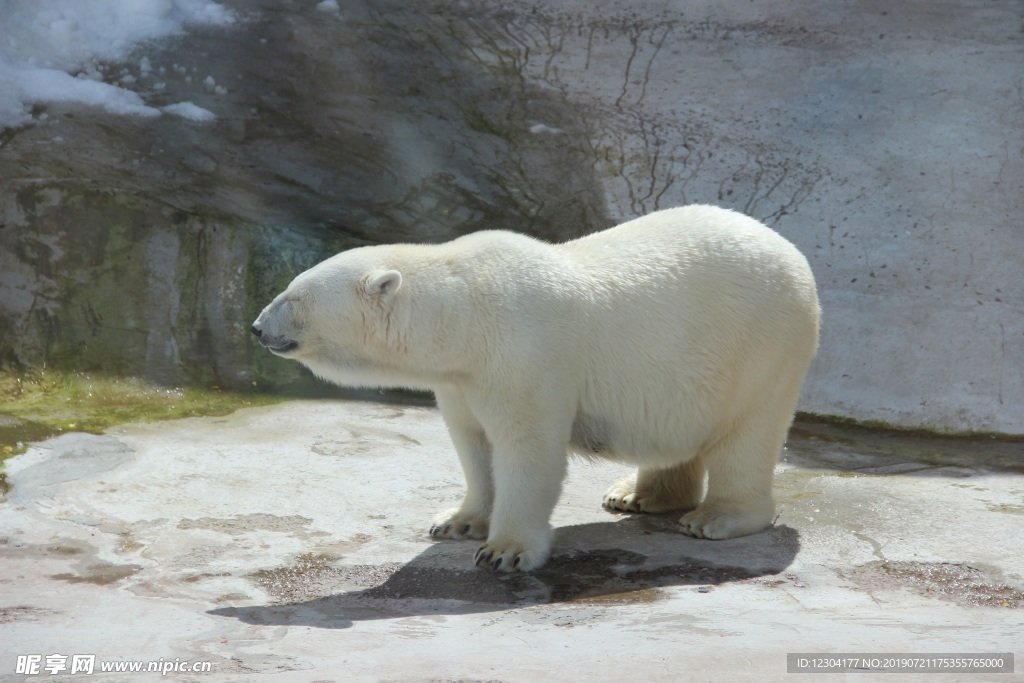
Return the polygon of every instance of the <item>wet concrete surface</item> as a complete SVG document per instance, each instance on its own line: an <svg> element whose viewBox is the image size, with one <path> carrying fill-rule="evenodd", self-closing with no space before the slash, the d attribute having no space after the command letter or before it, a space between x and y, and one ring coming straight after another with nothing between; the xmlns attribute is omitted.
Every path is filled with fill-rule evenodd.
<svg viewBox="0 0 1024 683"><path fill-rule="evenodd" d="M553 518L556 534L552 560L534 574L493 574L471 566L477 541L432 541L426 534L434 512L458 503L464 484L439 414L432 408L366 402L297 401L229 415L113 428L104 435L66 434L40 443L6 463L10 490L0 512L0 680L24 680L14 673L17 654L95 654L98 661L209 661L212 673L169 675L168 680L225 681L431 680L584 681L636 678L653 681L784 679L787 652L1013 652L1024 667L1024 445L1012 442L919 439L812 424L797 424L776 473L779 518L765 533L726 541L693 540L674 531L676 515L617 515L600 509L601 494L627 467L575 462ZM877 680L1022 680L1021 675L883 675ZM89 680L129 680L97 671Z"/></svg>

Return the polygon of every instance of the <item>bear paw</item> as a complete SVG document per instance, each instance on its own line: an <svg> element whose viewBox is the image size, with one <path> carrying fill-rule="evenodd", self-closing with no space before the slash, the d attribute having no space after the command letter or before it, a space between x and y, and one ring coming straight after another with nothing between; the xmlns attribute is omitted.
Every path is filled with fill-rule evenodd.
<svg viewBox="0 0 1024 683"><path fill-rule="evenodd" d="M771 514L761 514L747 511L722 509L712 505L702 506L683 516L679 521L680 530L685 534L698 538L716 540L728 539L752 534L767 528L771 523Z"/></svg>
<svg viewBox="0 0 1024 683"><path fill-rule="evenodd" d="M474 560L475 566L484 567L494 571L510 572L515 571L530 571L541 567L548 559L550 552L549 548L526 549L523 545L512 543L490 542L477 550Z"/></svg>
<svg viewBox="0 0 1024 683"><path fill-rule="evenodd" d="M602 503L605 508L614 511L640 513L645 512L643 505L643 498L635 491L635 477L628 477L611 486L604 495Z"/></svg>
<svg viewBox="0 0 1024 683"><path fill-rule="evenodd" d="M492 539L478 549L473 559L474 565L497 571L529 571L540 568L548 559L551 555L551 537L550 532L543 533L539 532L530 534L531 539L526 541L510 539Z"/></svg>
<svg viewBox="0 0 1024 683"><path fill-rule="evenodd" d="M694 506L678 498L674 498L662 487L656 486L638 487L637 482L637 475L633 474L624 478L610 487L604 495L602 503L604 507L612 511L635 513L650 513L655 514Z"/></svg>
<svg viewBox="0 0 1024 683"><path fill-rule="evenodd" d="M454 508L436 516L428 533L432 537L438 539L485 539L488 534L488 520L484 517L478 515L462 512L460 508Z"/></svg>

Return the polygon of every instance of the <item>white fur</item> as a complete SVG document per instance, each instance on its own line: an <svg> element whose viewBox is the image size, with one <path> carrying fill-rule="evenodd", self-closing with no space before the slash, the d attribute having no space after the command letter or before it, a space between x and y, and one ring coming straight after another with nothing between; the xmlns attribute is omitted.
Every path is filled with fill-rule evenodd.
<svg viewBox="0 0 1024 683"><path fill-rule="evenodd" d="M263 312L253 327L265 345L308 366L318 376L343 385L433 389L466 475L468 492L462 506L438 515L430 531L437 538L487 538L476 559L500 570L539 568L551 553L550 517L567 467L567 449L588 457L604 457L638 464L638 473L610 488L603 502L611 509L653 512L696 507L680 519L681 529L692 536L719 539L754 533L770 525L773 516L772 473L792 418L802 381L817 344L819 311L813 276L805 258L783 237L749 217L714 207L694 206L661 211L568 243L552 245L510 232L485 231L439 245L394 245L359 248L337 255L297 277Z"/></svg>

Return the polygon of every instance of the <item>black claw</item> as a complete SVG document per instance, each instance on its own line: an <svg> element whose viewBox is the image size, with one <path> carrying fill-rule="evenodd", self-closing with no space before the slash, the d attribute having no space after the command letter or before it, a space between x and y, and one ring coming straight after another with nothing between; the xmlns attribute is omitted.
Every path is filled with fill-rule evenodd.
<svg viewBox="0 0 1024 683"><path fill-rule="evenodd" d="M521 556L518 555L514 558L513 563L513 568L518 568L520 564L522 559Z"/></svg>
<svg viewBox="0 0 1024 683"><path fill-rule="evenodd" d="M477 552L475 561L475 565L478 566L483 562L489 562L493 556L493 551L489 552L490 553L486 552L486 547L481 547Z"/></svg>
<svg viewBox="0 0 1024 683"><path fill-rule="evenodd" d="M452 527L452 525L450 524L445 527L443 534L446 535L449 533Z"/></svg>
<svg viewBox="0 0 1024 683"><path fill-rule="evenodd" d="M491 565L492 570L498 570L502 563L503 559L504 558L500 557L498 559L494 561Z"/></svg>
<svg viewBox="0 0 1024 683"><path fill-rule="evenodd" d="M465 535L470 531L471 525L466 524L464 527L461 531L461 535Z"/></svg>

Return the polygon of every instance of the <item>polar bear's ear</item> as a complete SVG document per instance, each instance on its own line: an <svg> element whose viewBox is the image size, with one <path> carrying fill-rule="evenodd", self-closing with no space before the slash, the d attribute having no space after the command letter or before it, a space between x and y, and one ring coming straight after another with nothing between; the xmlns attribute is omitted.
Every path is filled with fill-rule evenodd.
<svg viewBox="0 0 1024 683"><path fill-rule="evenodd" d="M375 296L390 297L396 293L400 287L402 282L402 276L400 272L396 270L373 270L365 277L365 290L368 295Z"/></svg>

